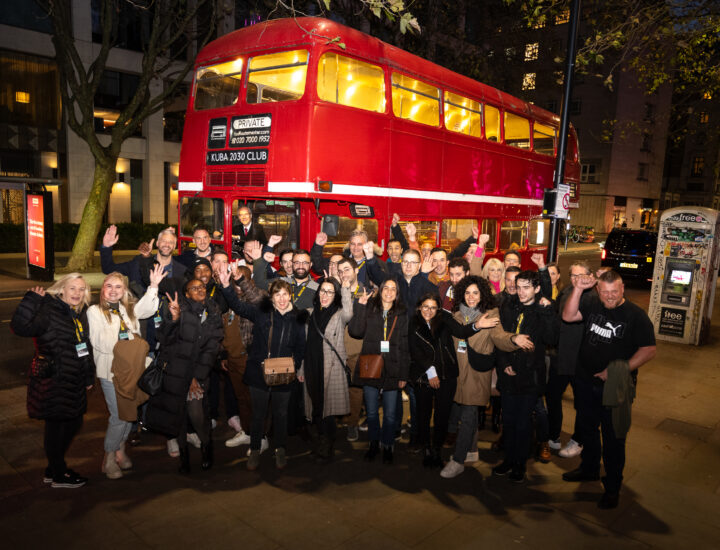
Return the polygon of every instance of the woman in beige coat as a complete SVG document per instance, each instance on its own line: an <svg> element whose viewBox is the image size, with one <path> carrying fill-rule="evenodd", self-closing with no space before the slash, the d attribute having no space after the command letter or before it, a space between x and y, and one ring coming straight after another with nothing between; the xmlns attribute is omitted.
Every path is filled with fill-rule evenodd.
<svg viewBox="0 0 720 550"><path fill-rule="evenodd" d="M488 406L490 395L495 346L504 351L513 351L519 348L532 350L532 343L526 335L505 332L499 323L499 313L488 281L483 278L475 276L468 276L457 285L455 293L456 303L455 319L464 324L474 322L482 316L489 320L495 320L491 327L483 329L466 340L454 337L459 373L454 401L460 408L460 426L453 456L441 472L442 477L451 478L460 474L464 469L464 462L474 443L477 449L477 429L478 423L477 406Z"/></svg>
<svg viewBox="0 0 720 550"><path fill-rule="evenodd" d="M345 328L353 315L353 305L349 288L341 286L336 280L328 278L320 286L313 302L314 307L308 322L306 351L302 369L298 373L298 379L304 383L306 417L318 428L320 438L316 453L319 460L326 461L332 457L336 431L336 416L347 415L350 411L348 380L346 371Z"/></svg>

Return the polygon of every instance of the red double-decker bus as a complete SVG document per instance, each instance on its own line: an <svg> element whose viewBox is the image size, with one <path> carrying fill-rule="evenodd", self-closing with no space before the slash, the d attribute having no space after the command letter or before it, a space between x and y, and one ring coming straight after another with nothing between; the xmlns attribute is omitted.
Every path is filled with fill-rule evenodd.
<svg viewBox="0 0 720 550"><path fill-rule="evenodd" d="M346 26L321 18L278 19L235 31L210 43L198 54L183 136L178 185L180 241L190 241L194 227L200 224L211 227L214 241L231 249L233 220L240 205L247 204L266 233L283 235L281 247L310 248L324 221L334 222L337 229L329 238L328 249L340 249L353 229L363 228L375 242L385 247L393 212L417 226L419 240L450 248L469 236L475 223L492 237L486 248L491 256L516 247L528 260L530 251L544 251L548 238L548 223L540 218L544 189L552 187L559 122L559 117L500 91L460 75ZM576 206L580 172L576 134L571 127L565 172L572 190L571 203Z"/></svg>

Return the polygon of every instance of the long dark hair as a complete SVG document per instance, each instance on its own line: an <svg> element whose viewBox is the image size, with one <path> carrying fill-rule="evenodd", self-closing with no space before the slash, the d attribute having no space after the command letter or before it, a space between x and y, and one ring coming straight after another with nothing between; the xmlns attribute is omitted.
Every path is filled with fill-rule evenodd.
<svg viewBox="0 0 720 550"><path fill-rule="evenodd" d="M335 292L333 301L331 306L337 306L340 310L342 306L341 285L333 278L325 278L319 286L315 294L313 301L313 305L315 310L319 311L321 307L320 300L320 291L322 287L322 284L327 283L332 284L333 288Z"/></svg>
<svg viewBox="0 0 720 550"><path fill-rule="evenodd" d="M459 309L460 304L467 305L465 302L465 293L468 287L474 285L478 287L480 294L480 301L477 307L483 312L495 308L497 304L490 288L489 282L484 278L475 275L471 275L462 279L459 284L455 287L454 293L456 297L454 304L454 312Z"/></svg>
<svg viewBox="0 0 720 550"><path fill-rule="evenodd" d="M415 319L418 327L426 322L421 313L421 306L425 301L430 300L434 301L438 308L436 311L435 315L430 322L430 329L432 334L435 335L442 321L442 304L437 294L433 293L424 293L419 299L416 304Z"/></svg>
<svg viewBox="0 0 720 550"><path fill-rule="evenodd" d="M396 277L392 276L387 278L381 283L375 296L371 299L370 304L375 311L383 312L382 298L381 294L387 283L391 281L395 283L397 291L395 299L388 313L396 315L403 313L407 310L406 306L402 301L400 295L400 286Z"/></svg>

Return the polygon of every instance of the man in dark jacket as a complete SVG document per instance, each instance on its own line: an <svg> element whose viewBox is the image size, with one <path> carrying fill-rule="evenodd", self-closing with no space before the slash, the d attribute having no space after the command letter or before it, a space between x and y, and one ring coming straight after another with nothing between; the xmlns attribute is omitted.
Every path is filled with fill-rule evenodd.
<svg viewBox="0 0 720 550"><path fill-rule="evenodd" d="M506 452L505 461L492 469L495 475L508 475L510 480L520 483L525 479L526 464L532 431L532 412L545 386L545 346L556 344L559 330L559 319L550 301L545 298L537 299L541 291L538 273L531 271L522 271L515 279L516 294L503 302L500 312L503 328L509 332L528 334L535 347L533 351L498 352L498 387L502 395L504 445Z"/></svg>
<svg viewBox="0 0 720 550"><path fill-rule="evenodd" d="M260 225L254 222L252 214L250 210L247 206L243 205L238 209L237 220L233 222L232 231L233 240L237 240L241 243L252 241L258 241L262 244L267 244L267 238L263 229Z"/></svg>
<svg viewBox="0 0 720 550"><path fill-rule="evenodd" d="M194 248L188 247L175 259L187 267L192 267L194 262L198 258L204 258L210 261L214 248L211 242L211 238L208 229L202 226L197 226L193 233L193 238Z"/></svg>

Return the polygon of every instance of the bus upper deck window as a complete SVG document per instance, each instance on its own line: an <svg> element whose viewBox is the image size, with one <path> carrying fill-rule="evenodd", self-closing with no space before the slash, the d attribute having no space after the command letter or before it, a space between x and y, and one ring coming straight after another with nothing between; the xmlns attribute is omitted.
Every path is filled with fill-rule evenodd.
<svg viewBox="0 0 720 550"><path fill-rule="evenodd" d="M308 55L307 50L293 50L295 51L278 52L251 58L248 67L247 102L251 104L286 101L300 99L304 93L307 73Z"/></svg>
<svg viewBox="0 0 720 550"><path fill-rule="evenodd" d="M505 126L504 130L505 144L522 149L530 150L530 123L529 119L511 113L505 112Z"/></svg>
<svg viewBox="0 0 720 550"><path fill-rule="evenodd" d="M234 105L238 99L242 72L243 60L239 58L232 61L210 66L199 68L196 73L196 86L194 106L196 110L210 109Z"/></svg>
<svg viewBox="0 0 720 550"><path fill-rule="evenodd" d="M481 120L482 116L480 103L476 101L448 92L445 92L444 98L445 126L450 131L457 132L476 137L481 137Z"/></svg>
<svg viewBox="0 0 720 550"><path fill-rule="evenodd" d="M398 73L392 73L392 93L393 113L398 117L433 126L439 126L439 108L440 90L433 86Z"/></svg>
<svg viewBox="0 0 720 550"><path fill-rule="evenodd" d="M485 136L487 140L495 142L500 142L500 114L499 109L491 105L486 104L483 106L485 129Z"/></svg>
<svg viewBox="0 0 720 550"><path fill-rule="evenodd" d="M385 82L382 68L332 52L327 52L321 57L318 64L318 71L317 90L319 98L326 101L381 113L385 112Z"/></svg>
<svg viewBox="0 0 720 550"><path fill-rule="evenodd" d="M547 155L554 155L554 151L556 131L553 127L545 125L535 122L533 126L533 144L535 152Z"/></svg>

